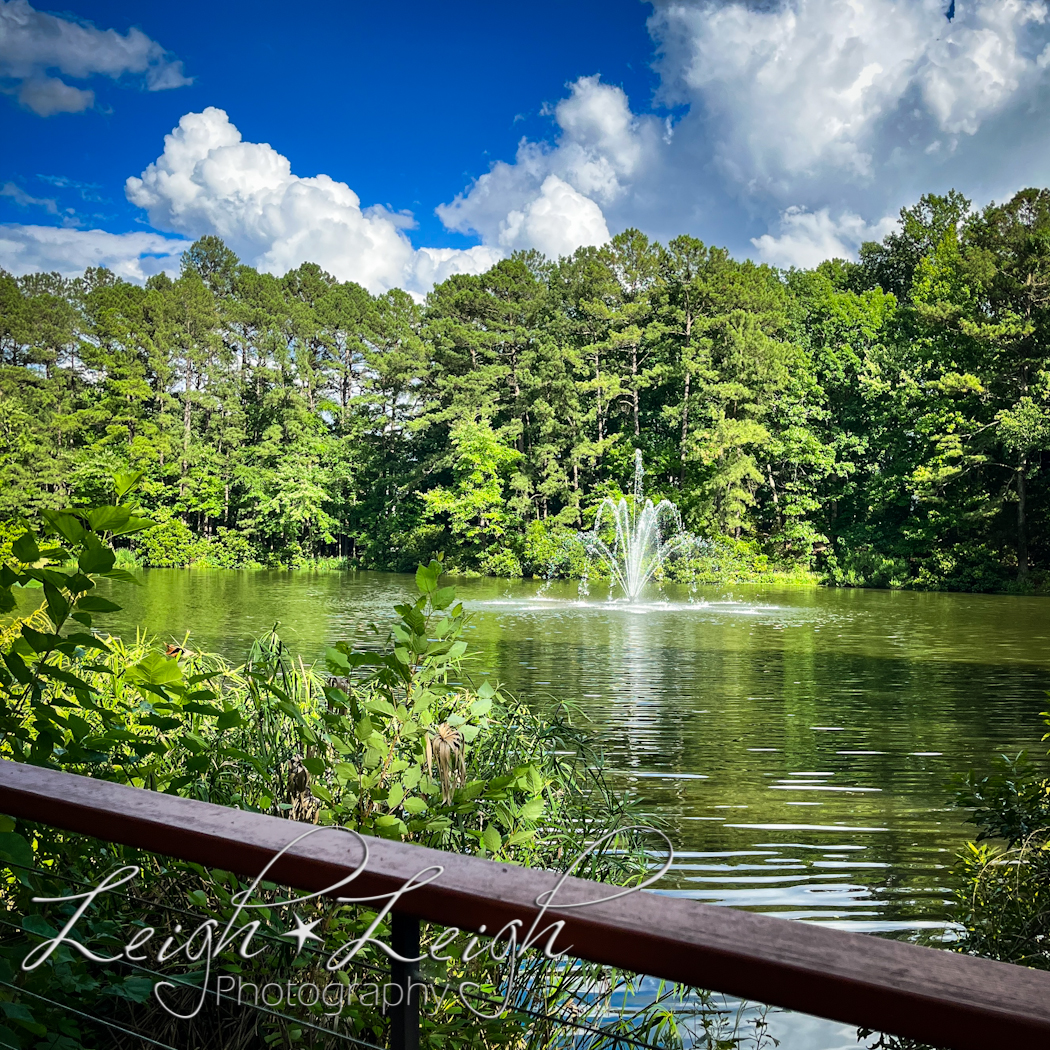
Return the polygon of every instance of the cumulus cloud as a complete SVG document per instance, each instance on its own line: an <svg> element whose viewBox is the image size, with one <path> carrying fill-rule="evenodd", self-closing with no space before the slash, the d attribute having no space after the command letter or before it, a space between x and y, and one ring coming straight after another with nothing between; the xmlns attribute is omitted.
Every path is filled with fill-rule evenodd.
<svg viewBox="0 0 1050 1050"><path fill-rule="evenodd" d="M635 117L621 88L601 83L598 76L580 78L570 86L570 93L551 110L559 131L555 145L521 140L514 163L499 161L452 202L436 209L448 229L480 235L484 244L505 249L534 248L552 256L565 255L581 245L601 244L610 237L604 209L622 204L642 178L644 169L658 149L664 126L652 116Z"/></svg>
<svg viewBox="0 0 1050 1050"><path fill-rule="evenodd" d="M206 233L221 236L243 259L264 270L280 274L310 260L342 280L354 280L376 293L398 285L416 293L428 290L432 283L454 272L479 272L491 266L503 253L484 246L468 249L414 249L403 229L412 218L380 207L362 208L358 195L347 185L324 174L305 178L292 173L290 161L268 144L245 142L224 111L211 107L202 112L186 114L167 137L162 155L139 176L127 179L126 192L129 201L145 210L153 227L196 237Z"/></svg>
<svg viewBox="0 0 1050 1050"><path fill-rule="evenodd" d="M100 230L80 230L32 225L0 224L0 266L12 273L58 272L67 277L77 276L88 267L107 267L120 277L140 283L150 276L160 272L178 273L181 253L190 245L188 241L146 232L115 234Z"/></svg>
<svg viewBox="0 0 1050 1050"><path fill-rule="evenodd" d="M778 236L768 233L752 239L760 260L779 267L813 268L825 259L855 257L860 245L866 241L882 239L897 226L898 220L890 215L874 225L867 224L859 215L846 211L833 220L827 207L812 213L796 206L787 209L780 217Z"/></svg>
<svg viewBox="0 0 1050 1050"><path fill-rule="evenodd" d="M4 91L15 94L22 105L41 116L80 112L94 105L94 92L67 83L51 71L80 80L100 75L116 79L128 74L140 76L147 90L154 91L180 87L192 82L183 73L182 63L173 57L158 43L134 27L123 35L113 30L100 30L89 23L36 11L27 0L0 0L0 81L7 82Z"/></svg>
<svg viewBox="0 0 1050 1050"><path fill-rule="evenodd" d="M694 117L703 118L724 174L749 190L767 189L775 195L833 170L840 176L865 181L873 178L888 138L919 152L942 136L973 135L983 123L1044 75L1036 44L1048 19L1042 0L968 0L957 5L955 20L948 22L944 0L789 0L772 8L673 0L658 3L649 25L661 48L662 96L666 102L690 104Z"/></svg>

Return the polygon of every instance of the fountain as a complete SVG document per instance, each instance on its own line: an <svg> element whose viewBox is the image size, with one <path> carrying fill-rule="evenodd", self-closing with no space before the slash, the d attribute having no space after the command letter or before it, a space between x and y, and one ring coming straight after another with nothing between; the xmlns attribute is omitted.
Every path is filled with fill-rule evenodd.
<svg viewBox="0 0 1050 1050"><path fill-rule="evenodd" d="M612 580L631 601L635 600L645 585L669 558L696 543L695 538L685 531L676 505L665 499L654 505L651 499L644 499L643 485L644 469L641 450L635 450L634 500L605 498L598 509L593 530L580 536L590 560L601 562L608 571Z"/></svg>

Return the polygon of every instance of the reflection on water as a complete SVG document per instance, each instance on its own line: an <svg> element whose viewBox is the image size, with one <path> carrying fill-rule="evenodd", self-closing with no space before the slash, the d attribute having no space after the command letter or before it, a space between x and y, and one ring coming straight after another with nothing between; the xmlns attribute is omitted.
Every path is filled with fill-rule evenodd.
<svg viewBox="0 0 1050 1050"><path fill-rule="evenodd" d="M538 702L549 696L571 699L601 739L616 775L670 826L678 855L666 893L852 930L906 936L936 936L945 930L948 868L969 831L951 803L951 774L989 765L996 753L1028 749L1040 754L1041 720L1050 681L1050 602L1035 598L811 589L719 588L667 592L638 603L578 597L575 585L475 580L458 584L474 618L470 632L477 676L486 673ZM287 643L310 659L335 639L356 635L412 590L412 578L380 574L241 573L152 570L141 589L121 588L123 628L142 623L164 638L191 632L197 647L217 649L236 659L250 639L279 621ZM781 1019L778 1032L793 1050L856 1046L854 1031L795 1016Z"/></svg>

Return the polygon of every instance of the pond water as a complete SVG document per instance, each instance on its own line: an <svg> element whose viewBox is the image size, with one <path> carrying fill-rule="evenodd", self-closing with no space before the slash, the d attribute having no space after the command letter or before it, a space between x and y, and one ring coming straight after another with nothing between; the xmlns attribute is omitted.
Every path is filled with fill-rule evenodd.
<svg viewBox="0 0 1050 1050"><path fill-rule="evenodd" d="M952 802L952 773L989 768L997 752L1043 752L1040 712L1050 707L1050 601L1040 598L771 587L654 588L641 602L609 602L597 587L581 602L575 585L483 579L458 581L458 589L474 616L468 635L476 667L527 698L561 697L575 702L604 746L615 775L671 826L677 857L667 887L676 895L857 931L908 937L937 936L945 931L948 869L970 830ZM373 573L246 572L149 570L143 588L120 587L125 610L107 623L116 634L141 623L165 641L190 632L194 648L217 650L237 660L250 640L278 622L287 644L309 661L335 640L358 636L368 621L386 619L393 603L414 593L412 577ZM783 1015L772 1026L789 1050L826 1050L857 1045L854 1029Z"/></svg>

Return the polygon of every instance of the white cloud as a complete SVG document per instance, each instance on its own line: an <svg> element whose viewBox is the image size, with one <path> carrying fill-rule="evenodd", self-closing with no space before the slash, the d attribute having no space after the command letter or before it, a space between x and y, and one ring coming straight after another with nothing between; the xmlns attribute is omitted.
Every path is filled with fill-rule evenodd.
<svg viewBox="0 0 1050 1050"><path fill-rule="evenodd" d="M578 247L586 245L600 245L609 240L610 235L602 210L594 201L580 193L556 175L550 174L541 184L539 196L530 200L520 209L512 210L501 223L498 243L509 250L535 248L552 258L570 254Z"/></svg>
<svg viewBox="0 0 1050 1050"><path fill-rule="evenodd" d="M938 135L970 135L1040 76L1041 69L1029 45L1029 31L1044 26L1048 13L1044 3L1013 0L959 0L955 21L947 21L944 0L790 0L771 8L681 0L659 2L649 25L661 48L662 97L669 102L688 103L704 119L723 173L750 192L766 190L778 196L831 170L850 179L871 180L884 156L887 132L897 145L925 148ZM921 143L908 142L914 135L926 136Z"/></svg>
<svg viewBox="0 0 1050 1050"><path fill-rule="evenodd" d="M32 225L0 224L0 266L14 274L56 271L67 277L77 276L88 267L107 267L120 277L140 283L150 276L161 271L178 274L180 254L189 246L189 242L146 232L115 234L100 230L80 230Z"/></svg>
<svg viewBox="0 0 1050 1050"><path fill-rule="evenodd" d="M25 0L0 0L0 80L14 81L5 91L16 94L21 104L42 117L64 112L80 112L94 105L94 92L75 87L48 73L53 70L66 76L81 79L102 75L115 79L127 74L141 75L147 90L158 91L187 85L192 81L184 75L181 62L169 55L163 47L135 27L123 35L113 30L100 30L88 23L37 11Z"/></svg>
<svg viewBox="0 0 1050 1050"><path fill-rule="evenodd" d="M812 213L794 205L780 216L778 237L768 233L752 240L761 261L780 267L813 268L825 259L855 257L861 244L871 240L881 240L897 226L897 218L890 216L873 225L866 223L859 215L846 211L833 220L827 208Z"/></svg>
<svg viewBox="0 0 1050 1050"><path fill-rule="evenodd" d="M412 218L379 207L363 208L352 188L323 174L305 178L292 174L290 161L267 144L245 142L224 111L211 107L200 113L186 114L165 140L164 153L139 176L127 179L127 199L145 210L153 226L194 237L213 233L223 238L243 259L266 271L282 274L306 261L314 262L340 279L356 281L375 293L397 286L419 293L429 289L432 280L454 272L481 272L502 255L488 248L415 250L403 230Z"/></svg>
<svg viewBox="0 0 1050 1050"><path fill-rule="evenodd" d="M561 135L554 146L521 140L514 163L498 162L452 202L436 209L448 229L479 234L484 244L510 249L535 248L551 256L566 254L582 245L601 244L610 237L603 208L620 204L643 174L645 166L659 146L662 125L653 117L635 117L621 88L601 83L597 76L579 78L552 111Z"/></svg>

